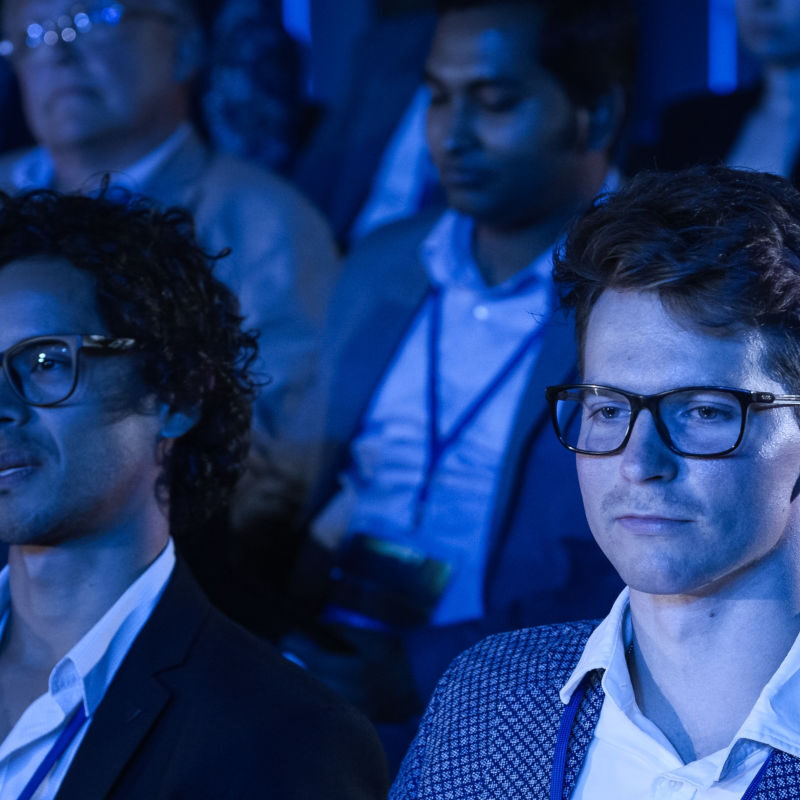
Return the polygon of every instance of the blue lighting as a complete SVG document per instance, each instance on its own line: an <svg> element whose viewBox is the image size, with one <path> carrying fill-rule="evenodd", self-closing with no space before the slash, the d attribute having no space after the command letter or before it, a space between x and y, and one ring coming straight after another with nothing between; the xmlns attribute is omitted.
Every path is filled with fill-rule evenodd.
<svg viewBox="0 0 800 800"><path fill-rule="evenodd" d="M738 42L734 0L709 0L708 13L708 71L707 80L709 91L718 94L728 94L735 90L738 84Z"/></svg>

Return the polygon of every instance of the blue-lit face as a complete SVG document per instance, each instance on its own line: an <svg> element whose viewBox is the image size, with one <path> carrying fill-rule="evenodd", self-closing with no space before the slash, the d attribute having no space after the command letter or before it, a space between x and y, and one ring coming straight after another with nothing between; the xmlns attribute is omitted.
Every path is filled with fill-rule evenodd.
<svg viewBox="0 0 800 800"><path fill-rule="evenodd" d="M177 39L170 12L174 4L161 0L134 0L119 6L108 3L89 3L83 16L74 14L75 3L63 0L6 0L3 5L3 35L14 46L10 59L19 78L27 120L37 140L54 150L66 146L101 146L110 139L124 142L137 137L148 139L173 123L169 112L175 104Z"/></svg>
<svg viewBox="0 0 800 800"><path fill-rule="evenodd" d="M537 63L539 15L518 5L500 4L496 7L481 7L449 12L440 19L426 65L427 83L432 94L427 119L427 140L450 206L490 224L514 227L535 224L573 205L578 176L583 168L575 142L575 109L557 80Z"/></svg>
<svg viewBox="0 0 800 800"><path fill-rule="evenodd" d="M135 367L133 354L107 356L81 353L80 377L74 393L60 405L39 408L25 403L0 373L0 539L10 543L49 543L106 533L111 530L136 529L144 516L156 510L155 485L159 471L156 461L157 440L160 424L153 400L147 398ZM12 263L0 269L0 351L27 337L60 333L108 333L97 310L92 277L59 259L43 258Z"/></svg>
<svg viewBox="0 0 800 800"><path fill-rule="evenodd" d="M628 585L642 593L675 595L714 593L738 579L761 575L766 580L780 580L780 564L794 563L800 530L800 498L793 499L800 470L800 430L792 407L750 410L741 445L729 455L717 458L689 458L672 452L659 434L649 411L640 412L624 451L615 455L577 455L577 467L587 518L598 544ZM586 382L616 386L635 393L652 394L684 386L713 385L784 394L788 391L764 370L765 340L756 332L727 337L719 336L682 324L666 311L655 293L607 291L599 298L590 315L585 338L584 369Z"/></svg>
<svg viewBox="0 0 800 800"><path fill-rule="evenodd" d="M800 0L736 0L736 11L740 36L746 47L757 56L768 63L790 65L800 62Z"/></svg>

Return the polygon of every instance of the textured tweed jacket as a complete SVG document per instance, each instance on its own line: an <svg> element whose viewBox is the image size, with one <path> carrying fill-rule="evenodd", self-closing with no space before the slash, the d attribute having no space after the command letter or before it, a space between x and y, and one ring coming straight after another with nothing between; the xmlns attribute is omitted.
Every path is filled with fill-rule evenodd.
<svg viewBox="0 0 800 800"><path fill-rule="evenodd" d="M528 629L490 637L458 657L442 678L390 794L390 800L529 800L549 798L553 759L558 728L564 708L558 693L576 665L589 636L597 623L581 622ZM569 739L563 795L564 800L572 794L604 700L599 671L594 676L581 704ZM800 797L800 760L778 751L768 767L753 800L783 800Z"/></svg>

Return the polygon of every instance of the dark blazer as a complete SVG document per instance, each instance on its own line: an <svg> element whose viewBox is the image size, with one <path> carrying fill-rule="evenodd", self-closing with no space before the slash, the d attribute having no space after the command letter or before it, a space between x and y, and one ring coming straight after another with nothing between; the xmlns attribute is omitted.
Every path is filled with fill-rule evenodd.
<svg viewBox="0 0 800 800"><path fill-rule="evenodd" d="M488 560L483 589L486 618L472 623L409 631L405 641L421 697L427 698L447 665L457 654L487 634L518 627L599 615L611 605L622 584L595 544L586 523L576 477L574 456L561 446L552 430L544 393L545 385L568 382L576 377L576 355L572 322L556 311L547 323L541 351L520 401L502 467L490 529ZM415 315L428 294L430 284L417 251L436 220L429 215L391 225L369 236L347 259L331 304L322 364L326 424L307 516L310 520L338 488L337 476L348 464L350 443L358 432L371 399Z"/></svg>
<svg viewBox="0 0 800 800"><path fill-rule="evenodd" d="M211 606L180 559L161 599L124 660L94 716L57 795L57 800L124 800L178 800L270 797L282 800L330 798L376 800L385 797L388 781L384 758L373 730L358 713L266 644L246 633Z"/></svg>
<svg viewBox="0 0 800 800"><path fill-rule="evenodd" d="M564 708L558 693L576 665L595 623L583 622L513 632L487 639L457 659L441 680L390 794L391 800L443 800L447 798L494 800L548 800L557 733ZM574 789L600 714L604 696L600 683L601 671L595 672L578 710L567 749L563 796L567 800ZM778 751L764 774L753 800L778 800L800 796L800 760Z"/></svg>

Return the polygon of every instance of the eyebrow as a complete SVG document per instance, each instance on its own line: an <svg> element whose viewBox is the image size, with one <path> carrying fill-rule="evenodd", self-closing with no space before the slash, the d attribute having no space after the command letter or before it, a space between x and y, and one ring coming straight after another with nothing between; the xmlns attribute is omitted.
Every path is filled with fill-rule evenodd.
<svg viewBox="0 0 800 800"><path fill-rule="evenodd" d="M501 76L477 76L467 81L466 85L468 89L479 89L485 87L501 87L514 88L521 84L519 80L513 77L499 75ZM423 71L423 79L426 84L431 84L437 86L445 86L446 82L427 68Z"/></svg>

